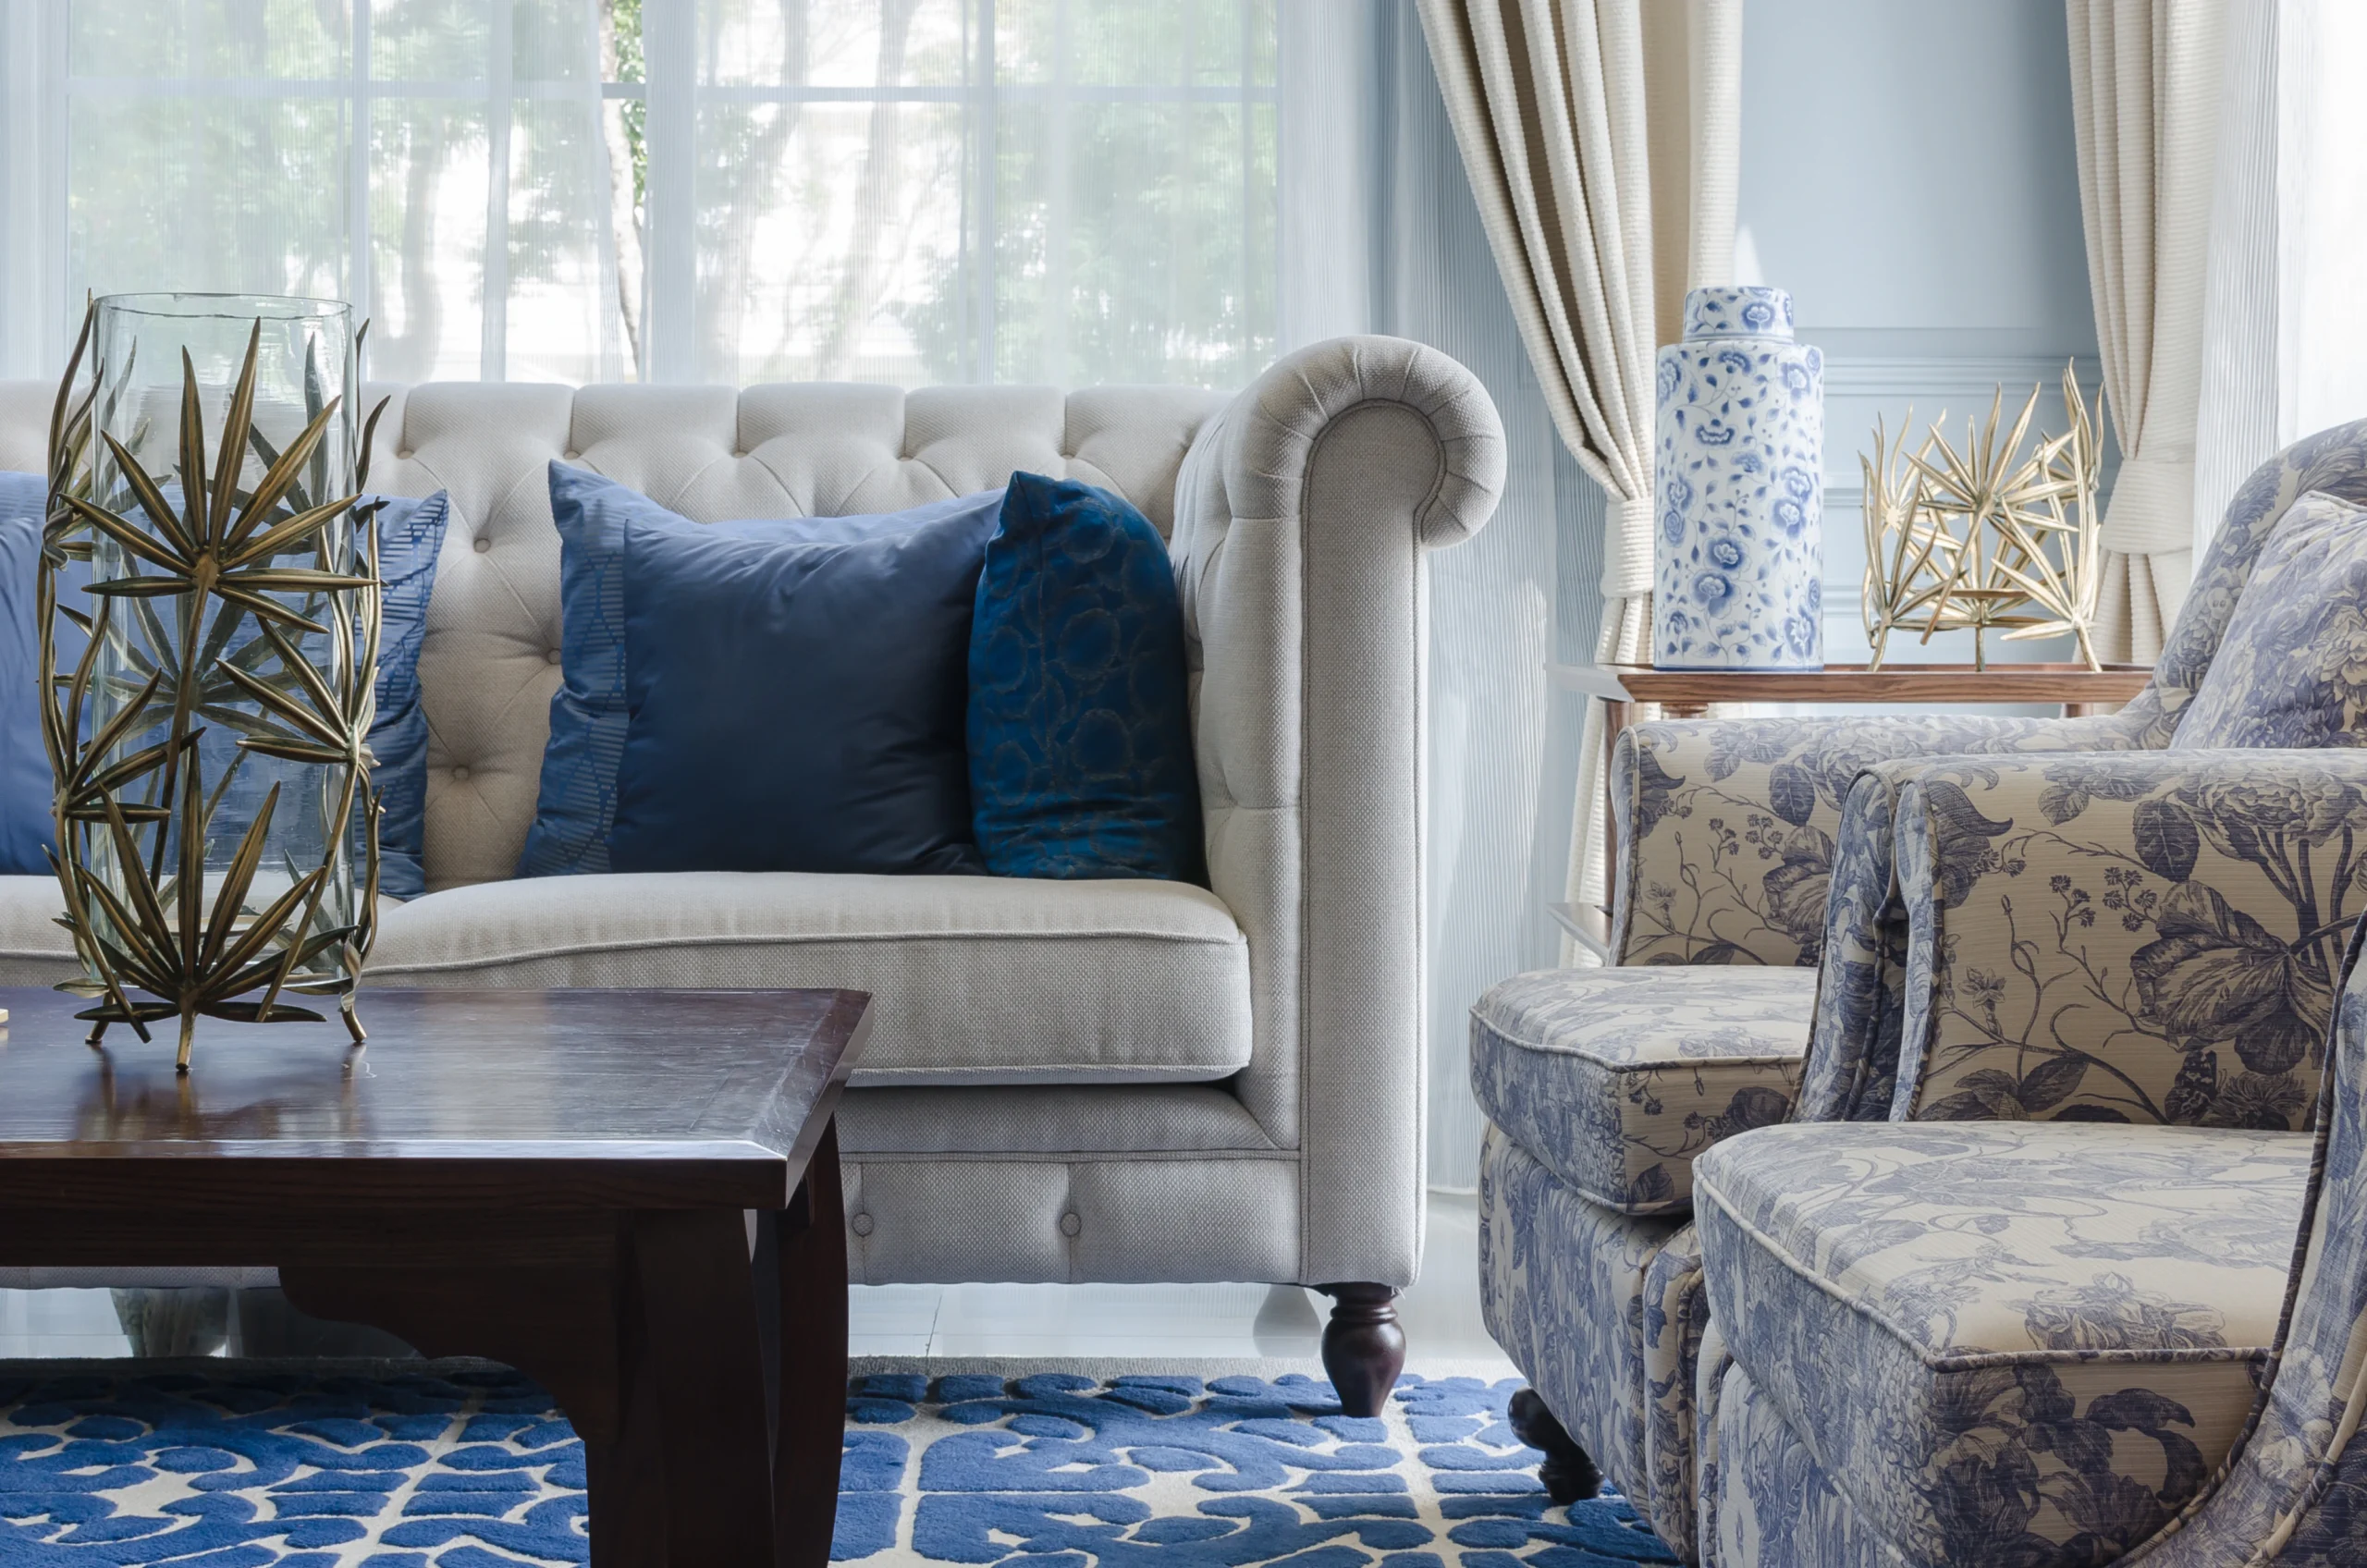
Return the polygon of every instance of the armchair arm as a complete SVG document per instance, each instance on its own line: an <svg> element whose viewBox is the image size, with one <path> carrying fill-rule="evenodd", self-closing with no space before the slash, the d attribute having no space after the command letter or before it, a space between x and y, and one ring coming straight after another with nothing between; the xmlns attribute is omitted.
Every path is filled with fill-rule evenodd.
<svg viewBox="0 0 2367 1568"><path fill-rule="evenodd" d="M1629 727L1621 736L1611 763L1614 843L1612 952L1617 964L1729 962L1814 966L1820 953L1825 896L1845 797L1860 770L1886 759L1933 754L2123 750L2137 742L2117 715L2069 719L1892 716L1809 719L1656 721Z"/></svg>
<svg viewBox="0 0 2367 1568"><path fill-rule="evenodd" d="M2044 1118L2273 1128L2305 1126L2315 1096L2344 937L2359 913L2367 862L2367 756L2349 751L2192 750L2010 760L1944 758L1919 768L1898 792L1895 856L1907 929L1899 1068L1891 1114L1901 1119Z"/></svg>
<svg viewBox="0 0 2367 1568"><path fill-rule="evenodd" d="M1200 431L1179 474L1173 548L1196 676L1195 732L1212 884L1249 937L1254 1060L1234 1086L1278 1146L1299 1151L1297 1221L1304 1282L1410 1283L1419 1249L1422 1195L1424 658L1424 550L1466 538L1490 517L1505 472L1502 426L1479 382L1446 355L1405 340L1357 337L1321 343L1282 358Z"/></svg>

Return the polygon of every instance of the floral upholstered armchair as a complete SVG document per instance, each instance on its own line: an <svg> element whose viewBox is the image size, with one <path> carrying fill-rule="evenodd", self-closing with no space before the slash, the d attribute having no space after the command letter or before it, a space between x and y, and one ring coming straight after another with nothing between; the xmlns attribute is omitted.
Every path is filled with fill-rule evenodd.
<svg viewBox="0 0 2367 1568"><path fill-rule="evenodd" d="M1516 976L1474 1008L1473 1084L1490 1123L1482 1152L1482 1290L1490 1327L1534 1386L1516 1412L1563 1494L1609 1477L1687 1561L1716 1560L1721 1393L1735 1373L1760 1433L1780 1415L1792 1460L1863 1476L1897 1503L1867 1562L2104 1562L2185 1505L2234 1441L2249 1400L2216 1385L2194 1402L2147 1382L2156 1352L2179 1365L2255 1367L2273 1336L2281 1261L2213 1277L2213 1300L2178 1299L2181 1235L2290 1236L2343 937L2367 897L2367 753L2339 749L2367 739L2367 423L2313 435L2260 469L2236 496L2146 692L2117 715L2073 719L1885 718L1654 722L1630 728L1613 757L1615 969ZM2267 1141L2177 1210L2132 1195L2111 1268L2073 1268L2076 1236L2018 1259L1977 1220L1956 1226L1938 1190L1981 1192L1992 1167L2103 1148L2150 1127ZM1698 1191L1757 1130L1781 1122L1887 1122L1859 1134L1914 1146L1850 1156L1836 1127L1803 1138L1799 1171L1869 1215L1882 1207L1858 1181L1924 1194L1823 1254L1825 1229L1786 1182L1733 1201L1767 1256L1736 1250L1722 1284ZM1913 1284L1886 1339L1895 1402L1865 1405L1840 1427L1809 1418L1816 1394L1768 1369L1848 1356L1838 1318L1823 1341L1784 1337L1820 1320L1805 1300L1762 1341L1731 1343L1721 1305L1745 1274L1800 1280L1853 1323L1883 1322L1892 1268ZM1948 1524L1987 1489L2048 1499L2004 1537ZM2042 1366L2093 1352L2130 1375L2111 1389ZM1965 1122L2011 1144L1988 1151Z"/></svg>
<svg viewBox="0 0 2367 1568"><path fill-rule="evenodd" d="M1702 1226L1714 1313L1735 1351L1707 1392L1701 1557L1730 1568L1895 1568L1898 1564L2128 1564L2152 1568L2359 1568L2367 1551L2367 978L2353 943L2313 1133L2147 1125L2106 1128L2030 1121L1772 1127L1722 1145L1702 1161ZM1945 1363L1927 1350L1969 1323L2020 1330L2030 1346ZM1812 1278L1795 1267L1811 1255L1826 1265Z"/></svg>

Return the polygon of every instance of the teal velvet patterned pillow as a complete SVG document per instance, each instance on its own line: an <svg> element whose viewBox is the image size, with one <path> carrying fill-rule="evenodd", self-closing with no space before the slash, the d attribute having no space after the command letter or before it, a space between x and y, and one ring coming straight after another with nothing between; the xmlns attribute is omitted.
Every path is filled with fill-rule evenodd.
<svg viewBox="0 0 2367 1568"><path fill-rule="evenodd" d="M988 868L995 875L1067 879L1134 878L1203 881L1202 827L1188 703L1188 675L1179 594L1166 544L1141 513L1119 496L1085 484L1020 472L1012 478L977 589L969 653L968 751L974 831Z"/></svg>
<svg viewBox="0 0 2367 1568"><path fill-rule="evenodd" d="M2182 715L2171 743L2175 747L2305 749L2367 744L2367 509L2314 491L2295 501L2257 558L2208 671Z"/></svg>

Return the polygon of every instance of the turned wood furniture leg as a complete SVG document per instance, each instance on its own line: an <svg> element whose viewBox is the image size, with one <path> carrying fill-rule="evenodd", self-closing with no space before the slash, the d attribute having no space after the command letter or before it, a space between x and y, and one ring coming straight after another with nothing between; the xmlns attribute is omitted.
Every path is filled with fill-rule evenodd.
<svg viewBox="0 0 2367 1568"><path fill-rule="evenodd" d="M1513 1395L1508 1407L1508 1424L1523 1443L1544 1453L1539 1477L1553 1503L1563 1506L1594 1496L1600 1491L1601 1476L1591 1458L1574 1441L1534 1389L1524 1388Z"/></svg>
<svg viewBox="0 0 2367 1568"><path fill-rule="evenodd" d="M744 1220L738 1211L695 1210L640 1212L631 1221L634 1276L646 1330L644 1375L655 1380L666 1500L666 1557L668 1563L717 1568L775 1568L773 1502L756 1296Z"/></svg>
<svg viewBox="0 0 2367 1568"><path fill-rule="evenodd" d="M780 1568L827 1568L834 1530L843 1443L847 1381L848 1268L838 1149L834 1124L827 1128L788 1210L766 1218L770 1221L779 1334L776 1362L773 1492Z"/></svg>
<svg viewBox="0 0 2367 1568"><path fill-rule="evenodd" d="M1346 1415L1363 1416L1379 1415L1404 1366L1406 1344L1394 1305L1397 1288L1370 1282L1339 1282L1316 1287L1335 1303L1322 1339L1322 1361Z"/></svg>

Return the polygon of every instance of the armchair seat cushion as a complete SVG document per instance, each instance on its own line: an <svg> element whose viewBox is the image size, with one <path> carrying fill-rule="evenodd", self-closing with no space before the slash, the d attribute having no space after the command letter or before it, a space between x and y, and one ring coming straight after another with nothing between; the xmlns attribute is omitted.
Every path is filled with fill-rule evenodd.
<svg viewBox="0 0 2367 1568"><path fill-rule="evenodd" d="M1915 1565L2009 1562L2032 1568L2109 1561L2152 1534L2196 1493L2244 1428L2278 1328L2313 1148L2307 1133L1995 1121L1956 1123L1803 1123L1764 1130L1713 1148L1697 1163L1697 1219L1711 1314L1734 1358L1864 1519Z"/></svg>
<svg viewBox="0 0 2367 1568"><path fill-rule="evenodd" d="M1809 1033L1817 976L1810 970L1715 966L1548 970L1515 976L1487 992L1472 1010L1471 1070L1477 1100L1488 1117L1535 1158L1588 1199L1632 1216L1681 1211L1692 1201L1692 1158L1721 1137L1785 1120L1793 1103Z"/></svg>
<svg viewBox="0 0 2367 1568"><path fill-rule="evenodd" d="M896 1086L1208 1082L1232 1077L1251 1060L1251 1014L1247 943L1228 907L1204 888L1169 881L749 873L647 873L522 878L433 893L386 913L366 981L388 986L850 987L873 994L872 1032L853 1083Z"/></svg>

